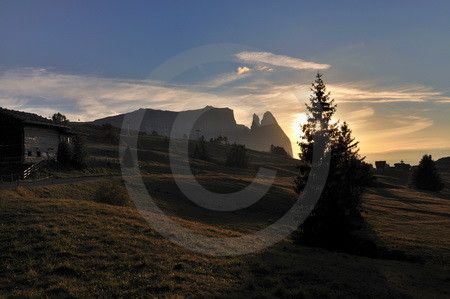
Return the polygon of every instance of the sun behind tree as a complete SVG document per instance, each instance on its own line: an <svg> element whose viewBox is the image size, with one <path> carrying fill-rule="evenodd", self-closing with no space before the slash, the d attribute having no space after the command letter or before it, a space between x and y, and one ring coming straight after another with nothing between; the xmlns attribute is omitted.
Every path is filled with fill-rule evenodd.
<svg viewBox="0 0 450 299"><path fill-rule="evenodd" d="M313 152L315 142L321 138L325 141L324 154L331 154L329 173L323 192L310 215L302 224L297 235L300 241L311 240L315 243L334 242L351 231L357 228L357 224L360 220L360 204L364 187L371 179L369 165L363 162L364 158L359 156L358 142L352 137L350 128L347 123L331 123L331 119L336 110L337 106L326 90L321 74L317 74L316 79L311 88L312 93L309 105L307 103L308 117L308 122L302 126L303 134L299 143L301 151L299 155L301 162L299 169L299 174L295 180L297 192L302 192L306 186L313 163Z"/></svg>

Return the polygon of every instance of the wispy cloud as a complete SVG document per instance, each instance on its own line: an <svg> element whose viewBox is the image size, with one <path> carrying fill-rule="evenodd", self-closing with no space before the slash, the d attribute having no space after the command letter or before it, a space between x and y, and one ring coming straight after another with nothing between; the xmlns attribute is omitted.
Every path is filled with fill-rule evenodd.
<svg viewBox="0 0 450 299"><path fill-rule="evenodd" d="M52 107L43 115L48 115L52 110L64 112L74 119L91 120L101 117L124 112L144 107L149 107L163 109L178 109L184 105L189 105L200 108L209 102L216 103L218 96L213 94L190 90L181 86L176 87L166 86L160 82L144 80L126 80L62 74L39 70L16 70L6 72L0 76L0 102L4 106L16 109L25 109L29 111L36 112L43 107Z"/></svg>
<svg viewBox="0 0 450 299"><path fill-rule="evenodd" d="M390 116L390 121L393 127L391 128L374 131L367 132L371 139L385 139L389 138L394 137L404 136L408 134L414 133L432 126L434 121L425 117L411 115L407 116L401 115Z"/></svg>
<svg viewBox="0 0 450 299"><path fill-rule="evenodd" d="M434 90L430 87L421 85L412 85L389 87L386 86L382 87L375 87L363 82L357 82L355 83L337 84L328 86L328 90L331 90L333 97L343 103L354 103L358 102L373 103L413 102L419 102L432 101L439 98L444 93Z"/></svg>
<svg viewBox="0 0 450 299"><path fill-rule="evenodd" d="M106 78L91 76L63 74L44 70L29 69L11 70L0 73L0 106L12 109L30 111L46 116L58 111L67 115L69 119L86 121L141 108L149 108L179 111L189 109L201 108L207 105L233 108L238 123L250 125L253 113L261 114L268 110L273 112L279 123L294 143L299 135L299 122L305 111L304 103L309 100L310 84L296 84L284 85L260 76L254 76L260 69L242 66L230 73L222 75L206 84L188 86L177 83L160 82L151 80L133 80ZM426 137L430 127L436 127L432 118L423 116L417 111L408 111L403 115L381 114L382 103L389 101L436 103L440 102L439 107L427 106L427 109L442 109L448 96L429 87L417 85L386 87L365 82L352 82L326 85L339 106L337 117L349 122L364 151L379 151L383 147L402 149L405 141ZM221 89L214 89L214 86L226 86ZM236 81L237 84L227 84ZM448 140L444 144L450 145Z"/></svg>
<svg viewBox="0 0 450 299"><path fill-rule="evenodd" d="M236 81L244 79L249 77L252 70L251 68L244 66L236 68L236 71L231 72L223 74L220 75L212 79L207 81L200 85L202 87L209 88L207 89L212 89L220 87Z"/></svg>
<svg viewBox="0 0 450 299"><path fill-rule="evenodd" d="M294 69L312 69L317 70L330 68L330 65L326 64L321 64L287 56L274 54L269 52L255 52L246 51L235 54L235 55L239 60L250 63L262 63L271 65L284 67Z"/></svg>
<svg viewBox="0 0 450 299"><path fill-rule="evenodd" d="M245 66L241 67L238 67L237 71L237 75L238 73L239 75L250 71L251 69Z"/></svg>

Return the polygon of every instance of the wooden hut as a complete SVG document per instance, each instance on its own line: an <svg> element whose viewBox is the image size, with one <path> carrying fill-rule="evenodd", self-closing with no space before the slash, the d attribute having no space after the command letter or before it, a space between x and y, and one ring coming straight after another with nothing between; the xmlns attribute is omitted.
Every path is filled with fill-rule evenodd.
<svg viewBox="0 0 450 299"><path fill-rule="evenodd" d="M40 116L36 114L6 109L0 107L0 164L4 165L15 164L33 164L38 163L44 160L51 160L56 159L58 150L59 143L62 141L70 142L75 133L67 126L62 124L58 124L46 118Z"/></svg>

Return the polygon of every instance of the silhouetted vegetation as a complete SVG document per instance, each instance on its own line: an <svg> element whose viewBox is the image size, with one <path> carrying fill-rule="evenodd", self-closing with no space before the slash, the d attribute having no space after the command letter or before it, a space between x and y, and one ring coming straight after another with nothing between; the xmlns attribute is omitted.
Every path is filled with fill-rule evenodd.
<svg viewBox="0 0 450 299"><path fill-rule="evenodd" d="M77 134L73 139L73 146L72 163L75 167L84 168L82 167L86 166L87 152L85 144L82 135Z"/></svg>
<svg viewBox="0 0 450 299"><path fill-rule="evenodd" d="M341 124L337 123L331 124L330 120L336 110L336 106L328 93L320 73L311 87L312 93L310 103L307 107L309 114L308 122L302 128L303 133L302 140L299 144L301 150L300 157L302 163L299 167L299 174L295 181L297 193L303 191L309 178L311 168L318 165L313 164L313 152L314 144L324 143L324 152L320 154L321 158L319 163L323 163L323 155L330 155L329 174L322 193L313 210L309 216L300 227L297 236L301 241L311 241L320 245L342 241L349 232L357 228L360 221L360 204L364 187L370 180L370 169L359 155L358 142L352 137L350 128L345 122Z"/></svg>
<svg viewBox="0 0 450 299"><path fill-rule="evenodd" d="M108 123L109 124L103 124L102 127L102 131L105 137L108 141L109 143L114 145L119 143L120 133L120 129L115 127Z"/></svg>
<svg viewBox="0 0 450 299"><path fill-rule="evenodd" d="M271 152L273 154L284 156L289 156L289 155L283 147L279 146L277 146L271 145L270 153Z"/></svg>
<svg viewBox="0 0 450 299"><path fill-rule="evenodd" d="M243 168L248 168L249 164L249 159L245 145L238 144L234 143L231 147L230 151L228 153L226 160L226 164L227 166Z"/></svg>
<svg viewBox="0 0 450 299"><path fill-rule="evenodd" d="M58 124L68 124L69 122L69 121L66 116L59 112L52 115L52 121Z"/></svg>
<svg viewBox="0 0 450 299"><path fill-rule="evenodd" d="M412 175L412 184L415 188L424 190L435 191L439 191L443 189L444 185L441 179L437 169L431 155L424 155L418 166L414 171Z"/></svg>
<svg viewBox="0 0 450 299"><path fill-rule="evenodd" d="M210 138L210 142L221 144L229 144L228 139L226 136L222 136L220 135L215 138Z"/></svg>
<svg viewBox="0 0 450 299"><path fill-rule="evenodd" d="M68 166L69 165L79 168L85 167L87 163L87 150L82 136L78 134L73 137L72 143L63 141L59 143L57 155L57 160L59 164Z"/></svg>
<svg viewBox="0 0 450 299"><path fill-rule="evenodd" d="M128 145L127 148L125 150L124 155L122 159L122 163L124 167L129 168L133 167L134 165L134 163L130 148Z"/></svg>
<svg viewBox="0 0 450 299"><path fill-rule="evenodd" d="M57 155L57 162L63 165L68 165L71 163L72 159L72 146L70 143L63 141L59 143Z"/></svg>
<svg viewBox="0 0 450 299"><path fill-rule="evenodd" d="M198 139L198 143L195 146L193 156L194 158L199 159L206 161L210 161L210 157L208 153L207 148L206 142L204 136L202 136Z"/></svg>

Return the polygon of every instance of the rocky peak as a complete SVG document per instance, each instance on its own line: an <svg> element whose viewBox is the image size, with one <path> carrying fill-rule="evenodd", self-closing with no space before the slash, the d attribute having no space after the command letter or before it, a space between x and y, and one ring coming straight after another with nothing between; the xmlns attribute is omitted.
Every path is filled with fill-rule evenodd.
<svg viewBox="0 0 450 299"><path fill-rule="evenodd" d="M277 124L277 122L275 118L274 117L271 112L267 111L268 112L265 112L261 121L261 126L265 126L273 124Z"/></svg>
<svg viewBox="0 0 450 299"><path fill-rule="evenodd" d="M251 129L253 129L261 126L260 120L258 116L255 114L253 114L253 119L251 127Z"/></svg>

